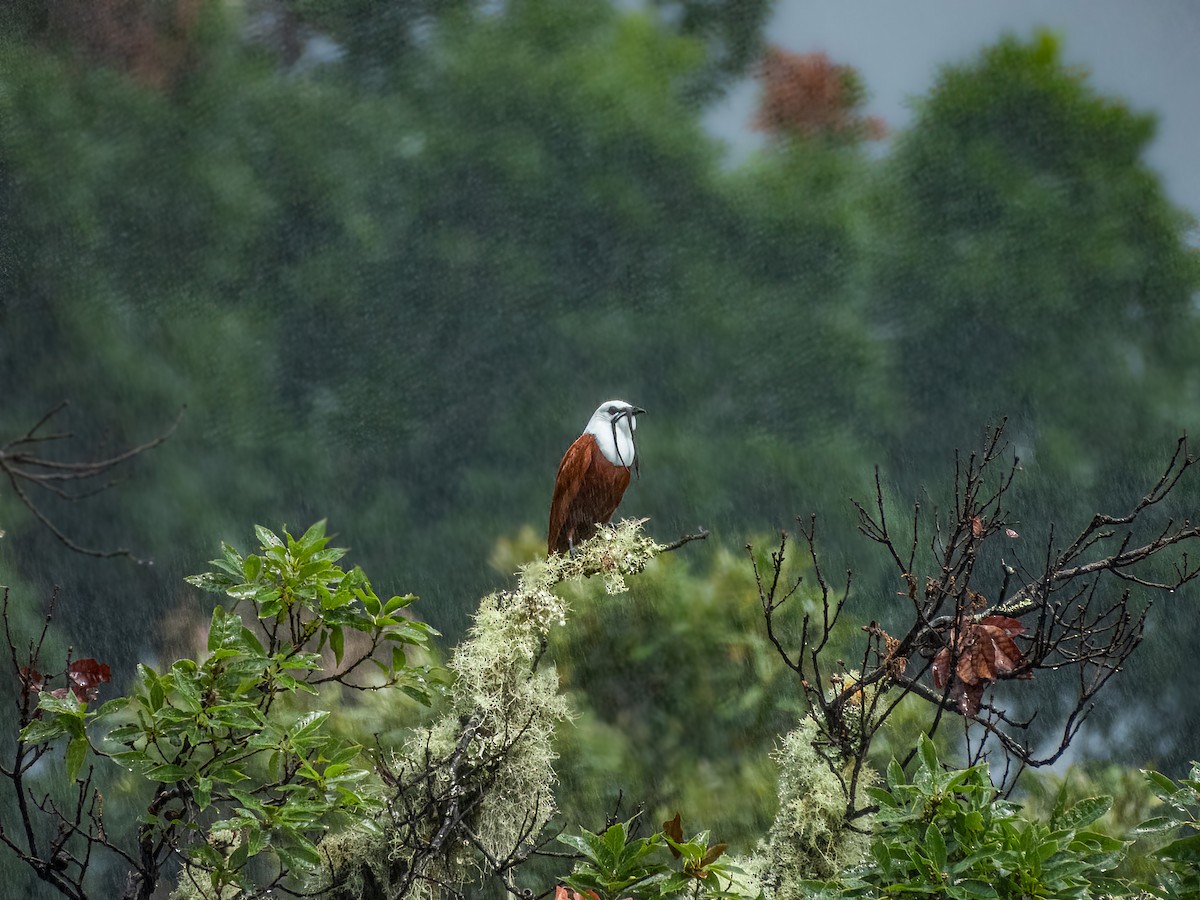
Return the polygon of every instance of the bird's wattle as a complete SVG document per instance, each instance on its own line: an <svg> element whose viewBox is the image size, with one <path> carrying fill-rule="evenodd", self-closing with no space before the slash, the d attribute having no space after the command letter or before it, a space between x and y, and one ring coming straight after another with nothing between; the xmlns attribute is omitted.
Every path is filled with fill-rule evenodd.
<svg viewBox="0 0 1200 900"><path fill-rule="evenodd" d="M633 467L636 451L632 428L632 416L626 413L612 420L591 421L586 432L594 436L600 451L608 462L615 466Z"/></svg>

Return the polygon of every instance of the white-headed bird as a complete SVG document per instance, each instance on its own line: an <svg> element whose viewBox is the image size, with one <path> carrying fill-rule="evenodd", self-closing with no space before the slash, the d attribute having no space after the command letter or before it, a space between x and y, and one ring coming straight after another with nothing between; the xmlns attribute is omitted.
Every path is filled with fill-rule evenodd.
<svg viewBox="0 0 1200 900"><path fill-rule="evenodd" d="M646 411L621 400L608 400L601 404L590 418L584 431L567 450L559 466L549 517L548 553L570 553L577 545L595 534L598 525L607 524L616 510L630 481L630 470L637 471L635 440L636 417Z"/></svg>

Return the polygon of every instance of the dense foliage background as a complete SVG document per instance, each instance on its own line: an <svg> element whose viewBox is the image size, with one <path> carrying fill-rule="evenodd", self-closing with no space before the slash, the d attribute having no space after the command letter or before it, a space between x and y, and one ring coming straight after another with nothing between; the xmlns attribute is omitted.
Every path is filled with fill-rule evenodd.
<svg viewBox="0 0 1200 900"><path fill-rule="evenodd" d="M799 701L769 687L777 675L757 633L748 572L730 552L814 510L834 560L885 605L895 589L855 535L847 497L867 495L878 463L890 496L936 503L955 448L973 446L985 425L1005 416L1024 470L1021 538L1034 555L1056 521L1070 526L1136 497L1200 409L1197 296L1200 268L1186 219L1142 161L1155 118L1095 92L1047 34L1004 37L972 58L947 62L905 131L890 136L859 112L868 86L835 61L762 48L765 5L657 1L644 8L569 0L432 3L17 0L0 15L0 434L15 437L64 397L76 454L109 452L153 437L187 407L171 440L127 469L117 491L74 505L43 497L45 511L81 544L129 547L154 565L70 555L9 492L0 494L0 578L30 623L58 584L61 639L129 674L134 661L186 653L211 607L181 580L255 521L301 527L322 516L384 589L422 595L417 613L456 640L480 596L537 552L557 460L600 400L619 395L651 411L639 432L643 474L622 506L664 540L703 524L715 538L674 561L620 607L582 616L562 666L585 712L574 749L596 769L566 791L599 808L621 787L654 804L679 791L706 805L688 815L748 836L772 815L769 748ZM1200 702L1176 670L1199 636L1191 598L1179 596L1151 619L1149 645L1110 695L1088 749L1096 757L1184 772ZM699 117L738 76L759 73L767 149L734 166ZM681 784L654 783L662 756L679 765Z"/></svg>

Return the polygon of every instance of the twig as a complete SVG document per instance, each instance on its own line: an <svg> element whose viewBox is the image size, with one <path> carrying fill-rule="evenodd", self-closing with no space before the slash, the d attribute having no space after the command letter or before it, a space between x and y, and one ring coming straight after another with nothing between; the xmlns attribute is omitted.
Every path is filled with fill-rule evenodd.
<svg viewBox="0 0 1200 900"><path fill-rule="evenodd" d="M701 527L697 532L684 535L675 541L661 547L661 552L668 552L676 550L693 541L707 539L710 533L707 529Z"/></svg>
<svg viewBox="0 0 1200 900"><path fill-rule="evenodd" d="M127 549L103 550L87 547L72 539L49 518L26 488L35 487L45 490L64 500L75 502L103 491L116 484L110 481L97 488L71 494L61 484L90 481L159 446L171 437L183 416L183 408L168 429L152 439L109 457L95 460L66 462L46 458L31 447L72 438L73 433L38 434L42 427L68 406L67 401L62 401L45 414L25 433L0 447L0 466L18 500L59 542L73 552L96 558L126 557L140 564L148 563Z"/></svg>

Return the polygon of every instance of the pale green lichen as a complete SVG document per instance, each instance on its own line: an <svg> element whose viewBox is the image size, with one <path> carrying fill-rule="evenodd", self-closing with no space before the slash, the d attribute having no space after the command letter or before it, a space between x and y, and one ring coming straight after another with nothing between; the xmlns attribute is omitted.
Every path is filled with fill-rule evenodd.
<svg viewBox="0 0 1200 900"><path fill-rule="evenodd" d="M767 836L760 845L754 868L761 872L765 887L771 888L777 900L798 900L806 895L800 885L801 880L831 878L864 861L869 847L869 816L856 820L853 830L845 819L848 802L847 786L851 781L851 763L844 763L837 772L814 746L820 735L816 723L806 719L784 738L775 755L780 768L779 786L780 808ZM862 796L874 775L864 767L858 778L856 795Z"/></svg>
<svg viewBox="0 0 1200 900"><path fill-rule="evenodd" d="M352 828L328 837L321 842L320 850L324 864L324 882L319 886L323 889L319 896L324 900L399 900L399 889L395 886L403 872L392 861L386 836L381 829Z"/></svg>
<svg viewBox="0 0 1200 900"><path fill-rule="evenodd" d="M505 859L522 841L535 838L556 810L553 738L556 725L571 715L569 703L560 693L557 672L552 664L540 664L549 629L566 624L567 603L552 590L560 582L600 574L608 594L626 591L625 576L639 572L663 549L641 532L642 520L628 520L603 529L569 555L554 554L521 567L516 588L484 597L466 640L454 652L448 666L455 677L450 708L440 720L408 741L397 764L408 772L419 770L427 758L447 760L462 746L465 723L473 721L478 725L465 745L458 787L475 799L466 823L476 840L493 858ZM439 858L430 874L440 881L458 885L470 881L482 863L480 857L459 840ZM404 864L410 851L398 841L392 851L392 864ZM439 789L449 789L450 772L446 768L438 772ZM430 835L441 822L429 822Z"/></svg>
<svg viewBox="0 0 1200 900"><path fill-rule="evenodd" d="M245 896L241 889L234 885L224 884L214 887L207 867L185 862L180 873L177 886L170 895L170 900L233 900ZM231 830L223 829L211 832L207 837L208 843L224 856L227 860L242 843L242 834Z"/></svg>
<svg viewBox="0 0 1200 900"><path fill-rule="evenodd" d="M573 555L555 554L523 566L518 573L519 581L518 593L550 590L559 583L599 574L603 576L607 593L614 594L626 592L625 576L641 572L652 559L663 551L663 547L644 534L642 527L646 520L626 519L613 526L601 527L596 535L576 548Z"/></svg>

